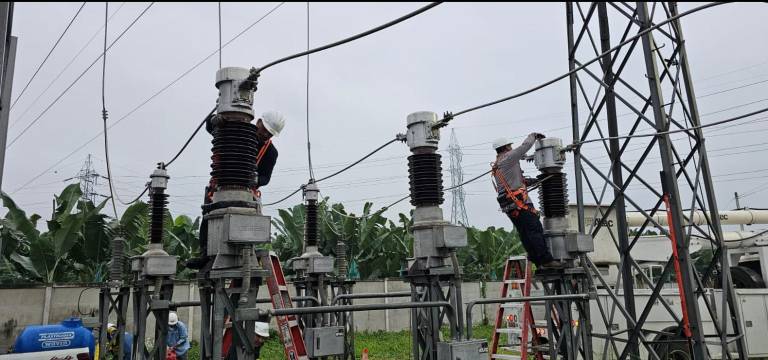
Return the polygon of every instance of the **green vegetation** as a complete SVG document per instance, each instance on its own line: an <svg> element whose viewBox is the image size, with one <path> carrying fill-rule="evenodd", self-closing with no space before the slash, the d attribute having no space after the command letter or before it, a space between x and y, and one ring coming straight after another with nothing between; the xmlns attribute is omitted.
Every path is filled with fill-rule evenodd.
<svg viewBox="0 0 768 360"><path fill-rule="evenodd" d="M137 255L146 251L148 243L149 206L145 203L139 202L126 209L119 221L101 213L107 199L97 205L81 200L82 193L78 184L70 184L54 199L55 209L51 220L47 221L47 231L40 231L37 227L41 216L34 214L28 216L5 192L0 196L8 212L0 222L0 284L98 282L106 281L109 266L111 242L119 235L124 237L125 256ZM181 265L197 251L199 219L194 221L183 215L175 218L168 212L165 217L164 248L171 254L180 257L177 278L187 278L192 274Z"/></svg>
<svg viewBox="0 0 768 360"><path fill-rule="evenodd" d="M8 213L0 221L0 284L9 285L40 283L97 283L106 280L110 263L111 243L119 234L123 238L126 256L138 255L146 251L148 243L149 209L147 203L139 202L125 209L119 221L102 212L107 200L97 204L81 200L82 194L78 184L70 184L55 199L55 210L44 232L38 229L39 214L27 215L6 193L0 196ZM409 231L412 221L410 215L398 214L396 222L382 216L383 210L373 211L373 203L366 203L360 216L346 210L342 204L331 204L327 197L319 203L320 252L336 257L337 243L344 240L350 265L349 277L370 280L399 276L406 259L412 255L413 239ZM468 228L468 246L459 250L457 255L465 280L480 281L484 296L485 282L501 279L506 258L523 252L517 232L491 227L484 230ZM169 212L165 215L164 248L168 253L179 258L177 279L189 279L193 273L183 267L184 262L198 253L200 217L195 219L182 215L174 218ZM272 248L283 262L300 255L304 232L304 204L281 210L273 220L274 230ZM286 265L286 273L290 276L291 270Z"/></svg>
<svg viewBox="0 0 768 360"><path fill-rule="evenodd" d="M367 348L369 352L369 360L399 360L410 359L411 355L411 333L408 331L390 332L376 331L378 332L361 332L356 334L355 341L355 345L357 358L359 358L363 350ZM277 337L277 334L273 331L270 338L261 350L261 355L260 359L269 360L281 360L285 359L284 351ZM490 337L493 330L492 326L477 326L473 328L473 337L477 339L486 339L490 342ZM199 360L199 347L194 343L189 355L189 360ZM448 338L447 333L445 333L446 338Z"/></svg>

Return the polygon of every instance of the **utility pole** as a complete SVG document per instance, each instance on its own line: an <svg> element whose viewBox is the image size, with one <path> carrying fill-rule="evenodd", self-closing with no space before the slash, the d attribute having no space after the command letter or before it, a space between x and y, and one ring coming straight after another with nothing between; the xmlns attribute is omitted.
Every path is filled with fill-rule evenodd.
<svg viewBox="0 0 768 360"><path fill-rule="evenodd" d="M449 147L451 183L453 190L451 190L452 196L452 204L451 223L458 223L464 226L469 226L469 223L465 206L465 192L462 186L458 186L463 183L463 179L462 158L463 154L455 133L455 129L452 129Z"/></svg>
<svg viewBox="0 0 768 360"><path fill-rule="evenodd" d="M5 152L6 148L11 96L14 71L17 41L16 37L11 36L13 13L13 2L0 2L0 107L0 191L2 188L2 180L4 172Z"/></svg>

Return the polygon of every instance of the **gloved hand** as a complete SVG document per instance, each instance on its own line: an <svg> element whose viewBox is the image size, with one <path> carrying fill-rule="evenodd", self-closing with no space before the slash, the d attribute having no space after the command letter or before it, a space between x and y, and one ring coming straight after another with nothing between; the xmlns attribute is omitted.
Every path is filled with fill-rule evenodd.
<svg viewBox="0 0 768 360"><path fill-rule="evenodd" d="M530 185L535 183L537 180L537 179L529 177L525 177L524 179L524 183L526 186L530 186Z"/></svg>
<svg viewBox="0 0 768 360"><path fill-rule="evenodd" d="M543 139L547 137L543 134L539 133L534 133L535 138L538 139Z"/></svg>

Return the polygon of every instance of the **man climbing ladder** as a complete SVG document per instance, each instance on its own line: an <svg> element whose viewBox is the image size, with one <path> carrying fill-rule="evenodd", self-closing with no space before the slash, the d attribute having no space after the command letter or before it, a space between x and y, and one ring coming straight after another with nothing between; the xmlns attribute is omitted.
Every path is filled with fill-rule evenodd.
<svg viewBox="0 0 768 360"><path fill-rule="evenodd" d="M528 181L524 178L520 165L520 161L536 140L546 138L543 134L531 133L519 146L513 149L509 140L505 138L500 138L493 142L493 147L497 154L496 160L492 167L492 173L497 195L497 199L503 212L510 218L519 234L523 245L528 254L528 258L540 268L563 268L563 263L554 260L544 239L543 228L539 219L539 214L530 199L526 185Z"/></svg>

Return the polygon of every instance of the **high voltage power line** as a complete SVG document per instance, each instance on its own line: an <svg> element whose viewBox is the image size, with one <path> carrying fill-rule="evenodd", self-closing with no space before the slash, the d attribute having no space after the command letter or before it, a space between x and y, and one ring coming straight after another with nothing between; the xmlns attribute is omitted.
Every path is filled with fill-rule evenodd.
<svg viewBox="0 0 768 360"><path fill-rule="evenodd" d="M41 97L47 93L47 92L69 68L79 57L84 51L94 40L104 27L104 25L95 32L92 35L89 39L78 51L57 75L50 81L46 87L30 104L19 116L15 117L14 121L10 125L9 129L19 123L20 119L23 119L26 114L31 110ZM108 20L111 21L114 16L122 9L126 2L123 2L111 15Z"/></svg>
<svg viewBox="0 0 768 360"><path fill-rule="evenodd" d="M56 41L32 75L11 105L11 110L13 108L26 91L31 83L35 78L44 65L50 57L70 28L79 15L86 4L86 2L83 2L77 11Z"/></svg>
<svg viewBox="0 0 768 360"><path fill-rule="evenodd" d="M68 87L63 91L31 122L15 137L10 142L7 146L6 149L10 148L17 141L35 124L70 90L106 53L105 51L91 63ZM111 49L113 45L122 38L125 33L133 27L136 23L152 6L155 2L152 2L127 26L107 48L107 50Z"/></svg>

